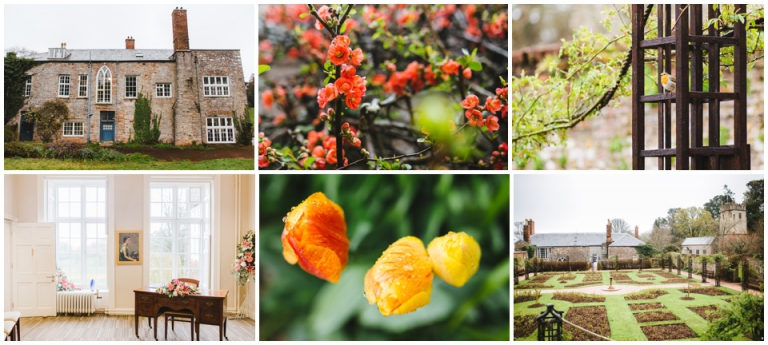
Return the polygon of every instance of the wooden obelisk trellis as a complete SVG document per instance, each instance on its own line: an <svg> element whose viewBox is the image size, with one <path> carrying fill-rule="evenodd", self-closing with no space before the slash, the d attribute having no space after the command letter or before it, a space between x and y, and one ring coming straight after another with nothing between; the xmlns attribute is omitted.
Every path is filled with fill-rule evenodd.
<svg viewBox="0 0 768 345"><path fill-rule="evenodd" d="M632 5L632 138L633 170L644 170L646 157L658 157L658 169L663 170L672 170L672 157L675 157L675 170L750 169L750 149L747 143L746 104L747 81L746 70L747 62L745 25L738 21L723 34L713 26L707 27L707 34L703 35L703 5L656 5L658 25L658 38L646 40L643 14L645 5ZM644 95L645 61L644 51L650 49L658 50L657 67L658 75L663 71L676 76L676 92L663 92L660 74L658 77L658 94ZM733 92L720 92L720 48L724 46L734 46L734 77ZM720 102L734 101L734 145L723 145L720 141ZM658 149L645 149L645 103L658 103ZM708 104L708 147L703 144L703 104ZM703 70L705 50L708 63L708 91L703 90ZM672 103L675 103L675 147L672 146ZM721 11L712 9L712 5L706 5L708 18L717 18ZM746 5L735 5L737 13L746 14ZM675 51L673 70L672 51Z"/></svg>

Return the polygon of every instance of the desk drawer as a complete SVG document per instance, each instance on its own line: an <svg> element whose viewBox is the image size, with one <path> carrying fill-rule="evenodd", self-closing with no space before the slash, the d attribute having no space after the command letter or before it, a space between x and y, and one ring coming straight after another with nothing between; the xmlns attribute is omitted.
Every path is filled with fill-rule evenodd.
<svg viewBox="0 0 768 345"><path fill-rule="evenodd" d="M136 315L143 316L147 316L151 317L154 316L152 312L153 310L153 303L147 303L137 302L136 305L136 309L135 311Z"/></svg>
<svg viewBox="0 0 768 345"><path fill-rule="evenodd" d="M223 310L220 308L200 308L200 315L198 316L200 323L218 325L222 322L222 316Z"/></svg>
<svg viewBox="0 0 768 345"><path fill-rule="evenodd" d="M164 307L167 307L176 310L188 309L194 312L195 308L196 302L194 298L180 297L173 297L173 298L166 296L158 296L158 304Z"/></svg>

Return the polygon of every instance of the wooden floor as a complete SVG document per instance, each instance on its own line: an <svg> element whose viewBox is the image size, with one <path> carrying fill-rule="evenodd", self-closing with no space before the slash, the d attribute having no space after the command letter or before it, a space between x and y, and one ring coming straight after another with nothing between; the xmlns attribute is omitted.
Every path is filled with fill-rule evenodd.
<svg viewBox="0 0 768 345"><path fill-rule="evenodd" d="M82 341L86 340L117 341L154 341L154 330L148 327L147 318L139 317L139 338L137 339L135 333L133 316L108 316L104 314L93 314L89 316L26 317L20 318L21 341ZM250 319L235 319L229 318L227 325L227 336L229 341L255 341L255 322ZM169 323L168 341L190 341L190 323L177 322L173 332ZM216 326L200 324L200 341L219 341L219 328ZM158 320L158 340L165 340L164 320L161 316Z"/></svg>

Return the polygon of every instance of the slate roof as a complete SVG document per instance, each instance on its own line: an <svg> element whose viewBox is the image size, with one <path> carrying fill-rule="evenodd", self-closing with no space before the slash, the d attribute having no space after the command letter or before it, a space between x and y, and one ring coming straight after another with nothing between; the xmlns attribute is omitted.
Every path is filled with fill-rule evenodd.
<svg viewBox="0 0 768 345"><path fill-rule="evenodd" d="M605 233L540 233L531 236L531 244L541 247L558 247L581 246L601 246L606 240ZM614 233L612 236L613 243L608 247L632 247L642 245L645 243L628 234L622 233Z"/></svg>
<svg viewBox="0 0 768 345"><path fill-rule="evenodd" d="M65 58L53 59L48 59L48 53L37 54L32 57L37 61L89 61L89 53L91 61L170 61L171 56L174 54L174 50L170 49L79 49L68 49L69 56ZM143 54L143 57L137 57L136 53Z"/></svg>
<svg viewBox="0 0 768 345"><path fill-rule="evenodd" d="M682 242L681 246L690 245L708 245L712 243L716 237L712 236L708 236L706 237L699 237L687 238Z"/></svg>

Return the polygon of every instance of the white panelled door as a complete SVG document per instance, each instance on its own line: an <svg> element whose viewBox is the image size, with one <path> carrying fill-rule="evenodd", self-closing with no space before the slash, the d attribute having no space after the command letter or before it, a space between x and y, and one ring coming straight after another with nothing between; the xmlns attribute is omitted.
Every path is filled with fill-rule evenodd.
<svg viewBox="0 0 768 345"><path fill-rule="evenodd" d="M14 310L21 312L23 317L44 316L56 316L56 230L55 223L17 223L13 229L13 252L14 258L13 263L14 281Z"/></svg>

